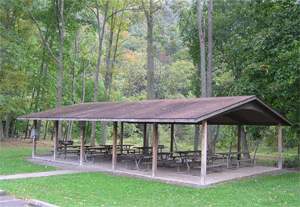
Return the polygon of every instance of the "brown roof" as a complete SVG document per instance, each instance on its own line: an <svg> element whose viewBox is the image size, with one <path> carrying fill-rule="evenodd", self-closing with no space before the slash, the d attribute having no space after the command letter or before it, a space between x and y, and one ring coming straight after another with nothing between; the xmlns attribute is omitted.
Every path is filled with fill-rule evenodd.
<svg viewBox="0 0 300 207"><path fill-rule="evenodd" d="M142 123L151 123L155 122L162 123L178 123L193 124L200 123L204 120L208 120L208 124L237 124L260 125L275 125L279 124L286 125L292 125L292 123L288 120L255 96L238 96L236 97L216 97L204 98L182 99L133 101L123 102L102 102L77 104L18 117L18 119L45 120L55 120L94 121L116 121Z"/></svg>

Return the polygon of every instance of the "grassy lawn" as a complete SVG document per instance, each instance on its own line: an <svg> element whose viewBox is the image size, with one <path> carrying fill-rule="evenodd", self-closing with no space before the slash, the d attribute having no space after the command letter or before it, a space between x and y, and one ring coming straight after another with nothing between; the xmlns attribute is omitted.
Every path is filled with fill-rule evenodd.
<svg viewBox="0 0 300 207"><path fill-rule="evenodd" d="M299 206L300 196L300 173L288 173L280 175L265 175L248 178L217 185L207 188L198 188L167 184L160 182L124 177L120 177L109 174L97 172L90 172L88 173L83 173L45 177L10 180L4 180L0 181L0 189L6 190L8 194L21 198L28 199L36 199L60 206L87 206L91 207L106 206L181 206ZM55 168L42 166L27 162L24 157L31 156L31 146L28 142L2 144L0 151L0 174L10 174L56 170ZM38 153L48 151L51 146L39 144L38 149Z"/></svg>
<svg viewBox="0 0 300 207"><path fill-rule="evenodd" d="M218 185L208 188L197 188L166 184L164 183L138 179L134 178L121 177L95 172L85 173L36 178L0 181L0 189L5 189L9 194L13 194L19 197L23 197L45 201L60 206L145 206L242 206L299 206L300 194L299 173L290 173L274 176L271 175L245 179Z"/></svg>
<svg viewBox="0 0 300 207"><path fill-rule="evenodd" d="M30 141L15 141L11 142L5 142L1 143L0 154L0 175L4 175L15 174L24 173L37 172L48 171L57 170L56 168L47 166L48 167L39 165L26 161L25 157L30 157L32 152L30 143L27 143ZM41 147L37 149L37 153L41 153L50 150L48 146L41 146Z"/></svg>

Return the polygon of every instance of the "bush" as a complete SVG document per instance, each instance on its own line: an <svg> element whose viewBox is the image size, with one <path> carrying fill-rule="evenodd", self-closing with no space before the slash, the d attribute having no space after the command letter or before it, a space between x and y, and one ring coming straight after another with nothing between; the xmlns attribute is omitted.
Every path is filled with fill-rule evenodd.
<svg viewBox="0 0 300 207"><path fill-rule="evenodd" d="M300 167L300 155L296 155L294 156L288 157L284 159L283 163L283 167L286 168L295 168Z"/></svg>

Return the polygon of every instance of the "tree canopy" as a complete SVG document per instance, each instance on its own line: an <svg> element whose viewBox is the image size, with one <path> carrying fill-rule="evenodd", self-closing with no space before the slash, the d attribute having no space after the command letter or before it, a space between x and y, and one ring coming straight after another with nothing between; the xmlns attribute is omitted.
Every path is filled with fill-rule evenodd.
<svg viewBox="0 0 300 207"><path fill-rule="evenodd" d="M151 98L158 99L201 97L200 50L197 22L197 6L195 1L179 0L171 1L109 0L20 0L16 1L2 0L0 6L0 120L9 123L11 134L27 132L32 125L28 122L15 121L17 116L82 102L141 100L149 98L148 89L151 88ZM288 136L286 143L297 146L300 125L299 116L299 30L299 2L292 0L213 0L213 41L212 96L256 95L272 107L292 121L295 126L284 131ZM202 1L202 17L207 20L208 10L208 1ZM208 37L208 23L204 21L202 25L206 41ZM256 128L247 128L248 132L257 137L261 136ZM98 125L95 132L97 136L103 131ZM65 135L68 124L63 123L62 128ZM131 132L137 130L138 126L130 127ZM78 132L77 125L74 125L74 133ZM178 133L185 128L178 127ZM111 132L109 123L107 133ZM206 53L208 49L207 43L205 47ZM270 132L268 127L263 130ZM187 133L191 128L186 128ZM88 124L87 129L92 128Z"/></svg>

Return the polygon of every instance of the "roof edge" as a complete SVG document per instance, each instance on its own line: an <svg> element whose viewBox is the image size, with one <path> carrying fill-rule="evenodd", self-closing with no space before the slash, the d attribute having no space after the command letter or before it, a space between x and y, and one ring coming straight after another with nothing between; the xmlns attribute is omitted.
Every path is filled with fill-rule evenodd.
<svg viewBox="0 0 300 207"><path fill-rule="evenodd" d="M203 121L212 117L216 115L220 114L224 112L232 109L243 104L250 102L258 98L256 97L258 96L254 95L252 96L248 96L250 97L246 99L237 103L231 105L227 107L224 107L224 108L214 112L206 115L200 118L196 119L197 121L197 123Z"/></svg>

